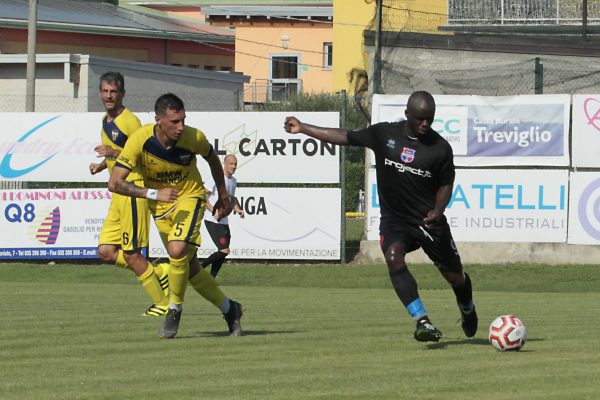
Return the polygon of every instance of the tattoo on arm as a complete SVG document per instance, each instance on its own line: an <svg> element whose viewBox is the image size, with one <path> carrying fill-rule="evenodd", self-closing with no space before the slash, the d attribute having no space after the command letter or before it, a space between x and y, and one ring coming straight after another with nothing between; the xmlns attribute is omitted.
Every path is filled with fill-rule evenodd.
<svg viewBox="0 0 600 400"><path fill-rule="evenodd" d="M121 180L117 181L116 192L122 195L133 197L142 198L146 198L146 189L138 186L130 182Z"/></svg>

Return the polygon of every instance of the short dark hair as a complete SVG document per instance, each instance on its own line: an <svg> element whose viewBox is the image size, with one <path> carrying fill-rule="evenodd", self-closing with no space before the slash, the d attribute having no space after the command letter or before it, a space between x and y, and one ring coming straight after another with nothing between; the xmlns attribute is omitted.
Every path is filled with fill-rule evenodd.
<svg viewBox="0 0 600 400"><path fill-rule="evenodd" d="M121 93L125 92L125 84L123 75L121 73L112 71L108 71L101 75L100 80L99 79L100 85L102 82L106 82L113 85L116 85L119 89Z"/></svg>
<svg viewBox="0 0 600 400"><path fill-rule="evenodd" d="M184 109L184 103L179 97L171 93L167 93L162 95L156 100L154 110L157 115L163 115L167 109L172 110L178 112Z"/></svg>
<svg viewBox="0 0 600 400"><path fill-rule="evenodd" d="M419 105L426 105L433 108L435 111L435 101L433 97L429 92L425 91L414 91L410 96L407 102L407 108L413 108Z"/></svg>

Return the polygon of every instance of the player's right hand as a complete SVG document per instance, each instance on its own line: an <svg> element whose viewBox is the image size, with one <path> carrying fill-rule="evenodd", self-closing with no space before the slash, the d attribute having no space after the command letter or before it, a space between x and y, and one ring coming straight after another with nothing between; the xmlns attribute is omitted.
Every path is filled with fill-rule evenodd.
<svg viewBox="0 0 600 400"><path fill-rule="evenodd" d="M295 134L300 132L301 124L301 122L296 118L292 116L287 116L284 123L284 128L286 132L290 133Z"/></svg>
<svg viewBox="0 0 600 400"><path fill-rule="evenodd" d="M213 206L212 214L214 218L218 221L219 221L226 216L227 216L231 213L232 209L232 207L228 199L221 199L221 198L217 200L217 201Z"/></svg>
<svg viewBox="0 0 600 400"><path fill-rule="evenodd" d="M162 188L158 190L157 195L157 201L169 203L171 203L175 202L178 198L178 190L173 188Z"/></svg>

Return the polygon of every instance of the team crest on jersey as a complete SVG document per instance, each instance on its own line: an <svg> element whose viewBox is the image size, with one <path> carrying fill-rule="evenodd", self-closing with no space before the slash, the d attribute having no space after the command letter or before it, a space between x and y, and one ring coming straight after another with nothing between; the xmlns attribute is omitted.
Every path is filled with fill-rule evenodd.
<svg viewBox="0 0 600 400"><path fill-rule="evenodd" d="M184 154L180 155L180 160L183 165L188 165L190 163L191 155L189 154Z"/></svg>
<svg viewBox="0 0 600 400"><path fill-rule="evenodd" d="M393 139L388 139L387 143L387 147L390 148L395 148L395 140Z"/></svg>
<svg viewBox="0 0 600 400"><path fill-rule="evenodd" d="M112 138L113 143L115 141L116 141L119 135L119 131L117 130L112 130L111 134Z"/></svg>
<svg viewBox="0 0 600 400"><path fill-rule="evenodd" d="M413 161L415 157L415 150L410 148L404 147L403 148L401 155L401 160L406 163L409 163Z"/></svg>

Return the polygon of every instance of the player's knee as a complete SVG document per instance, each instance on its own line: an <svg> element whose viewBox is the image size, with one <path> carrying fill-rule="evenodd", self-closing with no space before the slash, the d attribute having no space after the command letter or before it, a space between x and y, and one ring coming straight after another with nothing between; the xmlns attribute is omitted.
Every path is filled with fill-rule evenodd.
<svg viewBox="0 0 600 400"><path fill-rule="evenodd" d="M390 272L402 272L408 268L405 261L405 254L393 246L390 246L386 251L384 255L386 263Z"/></svg>
<svg viewBox="0 0 600 400"><path fill-rule="evenodd" d="M230 249L228 248L224 248L226 249L220 249L221 252L225 254L225 256L229 255L230 253Z"/></svg>
<svg viewBox="0 0 600 400"><path fill-rule="evenodd" d="M98 257L103 261L107 263L113 263L117 260L118 251L113 248L109 246L108 246L103 245L98 247Z"/></svg>
<svg viewBox="0 0 600 400"><path fill-rule="evenodd" d="M167 247L167 251L170 258L175 259L181 259L189 255L189 248L186 242L181 242L177 241L175 242L169 242Z"/></svg>
<svg viewBox="0 0 600 400"><path fill-rule="evenodd" d="M446 280L452 287L456 287L459 288L463 286L464 286L465 282L464 275L462 272L457 272L444 270L438 266L442 272L442 274Z"/></svg>

